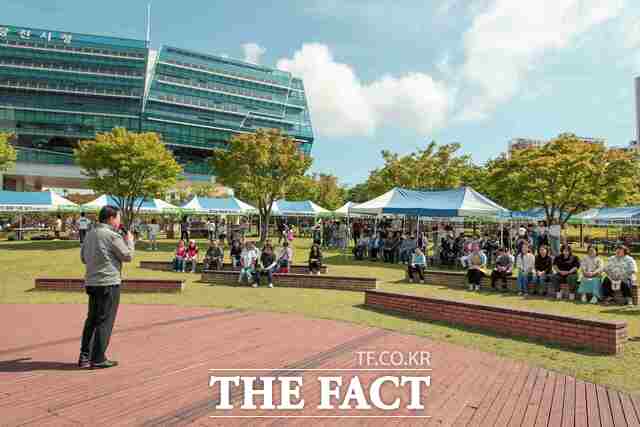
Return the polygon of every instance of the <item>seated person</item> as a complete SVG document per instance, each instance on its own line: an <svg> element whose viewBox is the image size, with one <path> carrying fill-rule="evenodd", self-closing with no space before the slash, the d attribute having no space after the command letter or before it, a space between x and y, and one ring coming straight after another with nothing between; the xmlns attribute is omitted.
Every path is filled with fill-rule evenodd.
<svg viewBox="0 0 640 427"><path fill-rule="evenodd" d="M408 274L410 282L414 282L415 277L413 276L417 273L420 282L424 283L424 272L426 265L426 258L424 254L420 248L416 248L412 255L411 259L408 265Z"/></svg>
<svg viewBox="0 0 640 427"><path fill-rule="evenodd" d="M516 258L516 266L518 270L518 275L517 279L519 291L519 295L528 295L528 286L530 282L533 282L533 276L535 265L535 257L531 252L529 243L525 241L521 243L520 252Z"/></svg>
<svg viewBox="0 0 640 427"><path fill-rule="evenodd" d="M175 253L174 262L174 271L179 272L185 272L185 260L187 255L187 251L184 240L179 240L177 248Z"/></svg>
<svg viewBox="0 0 640 427"><path fill-rule="evenodd" d="M535 258L535 261L533 279L536 286L536 293L542 295L546 295L547 283L552 278L553 264L553 260L546 245L541 245L538 249L538 253Z"/></svg>
<svg viewBox="0 0 640 427"><path fill-rule="evenodd" d="M367 235L363 235L357 240L357 244L354 249L354 253L355 259L359 260L363 260L366 257L369 245L369 238Z"/></svg>
<svg viewBox="0 0 640 427"><path fill-rule="evenodd" d="M383 258L384 262L389 263L393 263L394 252L396 245L396 238L388 238L384 240L384 243L382 248L383 252Z"/></svg>
<svg viewBox="0 0 640 427"><path fill-rule="evenodd" d="M602 286L602 293L606 303L610 303L613 299L614 291L621 290L627 305L632 305L632 287L636 286L636 281L637 265L634 259L628 255L628 250L626 246L622 245L618 245L616 249L616 254L608 259L607 263L604 270L607 276L604 280Z"/></svg>
<svg viewBox="0 0 640 427"><path fill-rule="evenodd" d="M238 283L243 283L245 276L249 285L254 280L254 276L256 271L256 265L258 261L259 257L258 251L253 243L254 242L246 242L245 247L241 253L240 260L240 273Z"/></svg>
<svg viewBox="0 0 640 427"><path fill-rule="evenodd" d="M319 245L314 243L310 250L309 255L308 263L309 269L310 274L320 274L322 263L322 253Z"/></svg>
<svg viewBox="0 0 640 427"><path fill-rule="evenodd" d="M293 256L293 252L289 245L288 241L284 241L283 246L281 250L277 260L278 264L278 271L281 273L289 273L290 267L291 262L292 264Z"/></svg>
<svg viewBox="0 0 640 427"><path fill-rule="evenodd" d="M479 291L481 281L485 276L483 269L487 263L487 258L484 252L480 248L480 244L476 242L472 244L471 252L467 257L466 255L465 266L468 268L467 273L467 278L469 285L469 290L474 290Z"/></svg>
<svg viewBox="0 0 640 427"><path fill-rule="evenodd" d="M379 252L384 245L384 242L379 233L378 233L369 240L369 256L372 261L377 261L379 256Z"/></svg>
<svg viewBox="0 0 640 427"><path fill-rule="evenodd" d="M218 244L217 240L212 240L203 260L204 268L208 270L222 270L223 266L224 253L222 249Z"/></svg>
<svg viewBox="0 0 640 427"><path fill-rule="evenodd" d="M273 283L272 276L275 271L277 267L277 263L273 249L270 244L265 244L265 245L259 259L256 270L256 281L253 285L253 287L258 287L259 284L262 277L266 276L268 280L268 287L273 289Z"/></svg>
<svg viewBox="0 0 640 427"><path fill-rule="evenodd" d="M401 244L399 250L399 256L400 262L408 264L410 262L413 253L417 247L417 241L415 236L411 236L406 239L401 241Z"/></svg>
<svg viewBox="0 0 640 427"><path fill-rule="evenodd" d="M491 287L494 291L496 288L496 284L497 280L503 281L502 290L507 290L508 288L507 278L512 275L513 261L511 255L503 248L498 249L496 260L495 263L495 267L491 275Z"/></svg>
<svg viewBox="0 0 640 427"><path fill-rule="evenodd" d="M199 251L195 240L190 240L189 244L187 248L187 252L185 260L185 267L190 262L192 267L190 272L195 273L198 262L198 253Z"/></svg>
<svg viewBox="0 0 640 427"><path fill-rule="evenodd" d="M232 267L235 268L239 268L240 266L241 256L243 249L243 248L239 240L235 239L231 241L230 254L230 255L232 263Z"/></svg>
<svg viewBox="0 0 640 427"><path fill-rule="evenodd" d="M581 296L581 302L587 302L587 296L588 294L592 295L591 303L596 304L601 297L600 288L601 288L602 274L604 267L603 261L598 256L596 247L590 244L587 249L587 256L581 260L580 267L582 273L582 277L578 291Z"/></svg>
<svg viewBox="0 0 640 427"><path fill-rule="evenodd" d="M577 286L577 272L580 266L580 261L572 252L570 245L563 245L560 254L554 258L554 267L555 273L552 280L556 294L557 300L562 298L561 284L566 283L569 287L569 299L571 300L575 299L575 294Z"/></svg>

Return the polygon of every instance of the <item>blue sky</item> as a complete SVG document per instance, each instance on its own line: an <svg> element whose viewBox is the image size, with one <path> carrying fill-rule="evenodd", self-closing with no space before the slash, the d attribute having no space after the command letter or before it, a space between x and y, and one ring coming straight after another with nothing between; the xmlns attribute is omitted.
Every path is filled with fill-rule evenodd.
<svg viewBox="0 0 640 427"><path fill-rule="evenodd" d="M635 137L633 77L640 74L640 2L631 0L545 0L527 1L505 0L265 0L261 1L193 0L174 1L154 0L152 11L152 46L165 44L255 61L288 70L304 78L310 102L316 138L313 171L336 174L346 185L363 181L370 170L381 165L380 150L387 149L406 154L432 140L442 143L458 142L479 163L504 151L511 137L549 138L566 131L585 136L605 137L610 145L625 145ZM69 31L144 39L146 0L77 1L3 0L2 23Z"/></svg>

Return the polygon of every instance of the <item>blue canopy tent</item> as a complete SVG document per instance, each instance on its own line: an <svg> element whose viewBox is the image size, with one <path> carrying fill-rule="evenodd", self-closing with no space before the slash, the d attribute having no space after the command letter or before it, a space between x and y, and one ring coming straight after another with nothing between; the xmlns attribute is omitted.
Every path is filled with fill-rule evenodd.
<svg viewBox="0 0 640 427"><path fill-rule="evenodd" d="M47 213L71 211L76 211L79 206L50 190L43 192L26 192L0 191L0 212L7 213L14 213L19 214L19 226L17 230L17 239L22 240L24 231L29 231L23 228L23 213Z"/></svg>
<svg viewBox="0 0 640 427"><path fill-rule="evenodd" d="M180 208L184 211L205 214L228 214L233 215L256 214L258 209L234 197L218 198L202 198L197 196Z"/></svg>
<svg viewBox="0 0 640 427"><path fill-rule="evenodd" d="M160 199L136 199L134 202L134 209L140 206L139 212L142 214L153 214L174 213L178 211L177 207ZM83 210L91 210L93 211L98 210L107 205L118 206L118 200L116 197L108 195L103 195L92 201L82 205Z"/></svg>
<svg viewBox="0 0 640 427"><path fill-rule="evenodd" d="M43 192L26 192L0 191L0 212L47 212L74 211L79 207L75 204L50 190Z"/></svg>
<svg viewBox="0 0 640 427"><path fill-rule="evenodd" d="M289 217L314 217L331 215L331 211L321 207L309 200L303 201L295 201L279 200L274 203L271 214L272 216Z"/></svg>
<svg viewBox="0 0 640 427"><path fill-rule="evenodd" d="M511 211L506 213L503 217L504 219L508 219L516 221L542 221L546 220L546 213L544 208L540 207L541 208L533 208L528 210L522 211ZM556 218L565 218L567 214L563 212L556 211Z"/></svg>
<svg viewBox="0 0 640 427"><path fill-rule="evenodd" d="M575 216L575 219L583 223L595 225L631 225L635 226L640 225L640 206L626 206L628 207L606 208L596 208L590 209Z"/></svg>
<svg viewBox="0 0 640 427"><path fill-rule="evenodd" d="M372 215L398 215L422 217L491 217L495 218L505 214L508 210L479 193L470 187L463 187L455 189L440 191L419 191L395 188L380 196L367 202L362 203L349 209L349 213Z"/></svg>

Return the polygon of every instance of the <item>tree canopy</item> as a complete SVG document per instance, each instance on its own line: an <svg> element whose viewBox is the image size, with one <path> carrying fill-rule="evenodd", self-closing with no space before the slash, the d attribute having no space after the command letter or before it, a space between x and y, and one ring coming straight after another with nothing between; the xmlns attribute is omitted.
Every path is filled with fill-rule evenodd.
<svg viewBox="0 0 640 427"><path fill-rule="evenodd" d="M258 208L262 223L261 239L265 240L268 235L268 225L274 201L284 197L293 185L303 177L312 164L312 159L304 155L295 140L275 129L260 129L253 133L234 135L229 142L226 149L215 149L210 161L218 183L233 188L238 197L252 203Z"/></svg>
<svg viewBox="0 0 640 427"><path fill-rule="evenodd" d="M630 193L634 191L634 179L637 175L637 162L631 153L617 149L607 149L604 145L581 141L573 134L562 134L541 147L535 147L514 151L510 157L503 155L486 164L487 174L482 191L497 202L513 210L523 210L540 207L544 209L548 221L553 222L563 213L567 213L560 219L563 224L574 214L592 207L607 206L617 206L625 201Z"/></svg>
<svg viewBox="0 0 640 427"><path fill-rule="evenodd" d="M430 142L425 148L403 156L386 150L381 153L385 166L371 171L366 182L352 187L348 196L351 201L360 202L376 197L396 187L424 190L433 190L454 188L463 185L470 176L476 171L476 167L472 164L470 156L457 154L461 147L458 143L439 145L435 142Z"/></svg>
<svg viewBox="0 0 640 427"><path fill-rule="evenodd" d="M0 133L0 172L8 170L16 161L16 152L9 142L12 135L5 133Z"/></svg>
<svg viewBox="0 0 640 427"><path fill-rule="evenodd" d="M76 161L89 179L89 187L98 193L113 195L118 201L124 223L129 227L139 211L142 199L159 197L175 185L182 170L170 151L164 146L158 133L134 133L122 128L115 128L111 133L99 133L94 140L81 141L75 152ZM136 204L136 199L141 201Z"/></svg>
<svg viewBox="0 0 640 427"><path fill-rule="evenodd" d="M310 200L323 207L330 210L335 210L344 204L346 194L346 190L339 185L338 178L330 174L314 174L312 175L305 175L294 181L284 197L288 200Z"/></svg>

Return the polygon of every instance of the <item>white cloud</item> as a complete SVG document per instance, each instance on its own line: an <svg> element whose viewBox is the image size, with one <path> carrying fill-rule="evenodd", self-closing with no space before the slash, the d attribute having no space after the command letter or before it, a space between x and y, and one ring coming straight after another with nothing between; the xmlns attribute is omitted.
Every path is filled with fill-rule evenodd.
<svg viewBox="0 0 640 427"><path fill-rule="evenodd" d="M255 43L244 43L242 47L244 54L244 61L255 64L260 64L262 55L266 52L266 49Z"/></svg>
<svg viewBox="0 0 640 427"><path fill-rule="evenodd" d="M377 127L388 124L399 125L427 134L444 124L452 102L452 95L443 83L434 81L429 75L421 73L410 73L401 77L387 76L367 84L360 81L351 66L336 61L325 44L303 44L291 59L281 59L276 66L280 69L291 72L304 80L311 111L312 120L317 133L324 136L349 136L372 135Z"/></svg>
<svg viewBox="0 0 640 427"><path fill-rule="evenodd" d="M624 0L543 0L531 1L495 0L488 8L481 12L473 19L471 27L464 35L465 62L462 69L462 75L467 84L477 89L457 118L464 120L475 120L485 118L500 104L512 98L518 91L527 74L532 70L549 50L568 48L576 38L602 23L619 15L624 7Z"/></svg>

